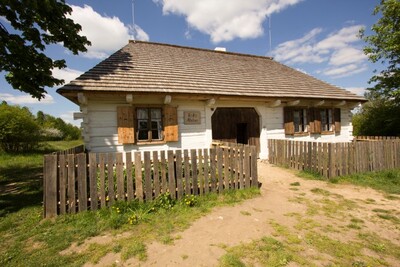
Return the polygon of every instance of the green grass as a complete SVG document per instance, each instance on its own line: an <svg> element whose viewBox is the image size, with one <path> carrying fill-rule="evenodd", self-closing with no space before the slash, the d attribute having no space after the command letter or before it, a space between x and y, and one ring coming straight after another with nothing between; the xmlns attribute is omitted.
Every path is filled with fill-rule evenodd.
<svg viewBox="0 0 400 267"><path fill-rule="evenodd" d="M116 202L114 208L103 209L95 212L84 212L73 215L66 215L51 219L42 219L42 170L43 154L61 150L80 145L80 142L49 142L43 145L40 150L24 154L9 154L0 152L0 238L2 242L0 249L0 266L42 266L44 262L48 266L81 266L87 262L96 263L109 252L120 253L123 260L134 257L144 261L147 256L146 243L152 240L156 240L170 245L179 237L174 237L174 233L188 228L193 221L209 212L216 206L229 205L234 205L242 201L259 195L259 189L252 189L228 191L221 195L211 194L201 197L196 197L187 204L188 199L175 203L172 209L168 209L165 205L168 198L164 198L158 203ZM87 238L102 235L106 233L114 237L112 241L106 244L84 244ZM70 248L72 244L79 246L81 252L59 253ZM115 235L128 231L131 235L116 238ZM155 204L159 205L157 209L152 209Z"/></svg>
<svg viewBox="0 0 400 267"><path fill-rule="evenodd" d="M400 195L400 169L396 169L394 170L390 170L378 172L372 172L360 174L356 174L344 176L337 177L333 179L327 179L318 174L306 171L302 171L298 173L298 176L306 179L319 180L323 180L327 181L331 183L352 184L360 186L368 187L385 192L385 193L390 194ZM387 196L390 198L397 199L397 196Z"/></svg>
<svg viewBox="0 0 400 267"><path fill-rule="evenodd" d="M83 141L77 140L75 141L70 141L48 142L42 143L38 150L23 154L7 153L0 151L0 218L8 213L17 211L23 208L36 206L41 204L43 196L42 195L42 184L43 154L50 153L56 151L63 150L80 145Z"/></svg>

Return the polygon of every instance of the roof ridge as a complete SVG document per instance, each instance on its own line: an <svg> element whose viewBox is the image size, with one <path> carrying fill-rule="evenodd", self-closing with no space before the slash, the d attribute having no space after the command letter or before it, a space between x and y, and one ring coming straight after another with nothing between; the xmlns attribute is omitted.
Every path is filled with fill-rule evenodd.
<svg viewBox="0 0 400 267"><path fill-rule="evenodd" d="M204 48L191 47L187 46L173 44L163 43L153 42L143 41L133 40L129 40L129 43L139 43L156 45L169 46L169 47L182 48L194 50L209 52L215 53L226 54L241 56L245 56L250 57L260 58L264 59L273 60L273 57L256 55L250 54L241 53L237 52L223 51L215 50Z"/></svg>

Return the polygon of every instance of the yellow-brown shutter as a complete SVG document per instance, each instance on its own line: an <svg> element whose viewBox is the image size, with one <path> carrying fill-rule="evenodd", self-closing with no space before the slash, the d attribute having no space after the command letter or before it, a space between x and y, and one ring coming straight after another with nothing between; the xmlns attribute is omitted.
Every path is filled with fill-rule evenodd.
<svg viewBox="0 0 400 267"><path fill-rule="evenodd" d="M341 129L341 112L340 108L335 108L334 111L334 119L335 129L335 133L340 133Z"/></svg>
<svg viewBox="0 0 400 267"><path fill-rule="evenodd" d="M293 112L293 108L285 107L284 110L284 125L285 135L293 135L294 133L294 129Z"/></svg>
<svg viewBox="0 0 400 267"><path fill-rule="evenodd" d="M125 106L119 106L121 107L117 107L117 116L118 138L118 143L123 144L130 144L135 142L135 133L134 124L135 126L134 120L135 116L134 114L135 112L133 107Z"/></svg>
<svg viewBox="0 0 400 267"><path fill-rule="evenodd" d="M178 141L179 137L178 132L178 127L177 108L175 107L169 106L165 105L167 106L164 106L164 140L167 142L174 142Z"/></svg>
<svg viewBox="0 0 400 267"><path fill-rule="evenodd" d="M321 125L320 110L316 108L310 108L309 111L308 115L309 121L309 129L310 133L315 134L321 133Z"/></svg>

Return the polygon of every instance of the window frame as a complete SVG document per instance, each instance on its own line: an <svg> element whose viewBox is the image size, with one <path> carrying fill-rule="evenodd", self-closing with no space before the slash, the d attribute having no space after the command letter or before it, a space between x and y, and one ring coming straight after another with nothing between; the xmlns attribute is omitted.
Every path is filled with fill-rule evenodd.
<svg viewBox="0 0 400 267"><path fill-rule="evenodd" d="M138 106L134 106L136 117L135 115L134 121L135 119L134 125L135 123L135 133L136 143L141 144L150 143L154 144L155 143L164 143L165 141L164 128L164 110L163 106L153 105L142 105ZM147 134L148 138L146 139L140 139L140 131L144 131L139 127L139 121L141 120L147 120ZM160 110L161 116L161 117L153 120L151 116L151 110L154 109ZM147 119L143 119L139 118L139 114L138 110L140 110L141 109L146 109L147 111ZM157 130L160 137L159 139L154 139L153 136L153 131L154 131ZM158 125L157 126L158 129L153 129L152 125L153 121L157 121Z"/></svg>

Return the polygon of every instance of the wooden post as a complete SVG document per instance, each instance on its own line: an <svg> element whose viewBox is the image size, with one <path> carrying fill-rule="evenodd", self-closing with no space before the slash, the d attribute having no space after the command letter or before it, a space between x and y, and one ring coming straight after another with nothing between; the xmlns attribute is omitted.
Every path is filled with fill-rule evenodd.
<svg viewBox="0 0 400 267"><path fill-rule="evenodd" d="M176 153L176 171L177 189L177 198L180 199L183 197L184 191L183 187L182 164L182 152L181 150L177 150Z"/></svg>
<svg viewBox="0 0 400 267"><path fill-rule="evenodd" d="M247 144L245 147L244 145L244 168L245 186L246 188L250 188L250 148Z"/></svg>
<svg viewBox="0 0 400 267"><path fill-rule="evenodd" d="M66 155L61 154L60 156L59 154L59 179L60 205L60 209L59 207L60 214L65 214L66 212L66 196L67 178L67 174L66 159Z"/></svg>
<svg viewBox="0 0 400 267"><path fill-rule="evenodd" d="M176 192L175 175L175 170L174 166L175 164L173 151L169 149L168 154L168 175L169 191L173 199L176 199Z"/></svg>
<svg viewBox="0 0 400 267"><path fill-rule="evenodd" d="M258 176L257 159L257 150L256 146L251 146L251 183L252 187L258 187Z"/></svg>
<svg viewBox="0 0 400 267"><path fill-rule="evenodd" d="M198 161L199 177L199 194L202 195L203 195L204 189L204 171L203 156L202 149L198 149Z"/></svg>
<svg viewBox="0 0 400 267"><path fill-rule="evenodd" d="M145 151L144 154L144 170L145 188L145 201L151 201L153 198L153 193L152 195L153 190L152 190L151 171L151 166L150 153L149 151Z"/></svg>
<svg viewBox="0 0 400 267"><path fill-rule="evenodd" d="M192 183L193 193L194 195L198 195L198 184L197 167L197 157L196 150L194 149L191 150L191 154L192 172Z"/></svg>
<svg viewBox="0 0 400 267"><path fill-rule="evenodd" d="M87 167L86 154L82 153L77 155L78 173L78 207L80 212L82 211L86 211L87 209L87 203L88 199L87 194Z"/></svg>
<svg viewBox="0 0 400 267"><path fill-rule="evenodd" d="M211 186L211 192L216 192L216 158L215 160L216 154L216 150L213 148L211 148L210 151L210 168Z"/></svg>
<svg viewBox="0 0 400 267"><path fill-rule="evenodd" d="M142 173L142 169L141 152L136 152L134 153L135 161L135 185L136 197L140 200L138 201L143 202L143 190Z"/></svg>
<svg viewBox="0 0 400 267"><path fill-rule="evenodd" d="M43 174L44 178L44 182L45 187L44 190L45 194L44 203L44 217L47 218L52 217L57 215L57 155L44 155L44 172Z"/></svg>
<svg viewBox="0 0 400 267"><path fill-rule="evenodd" d="M224 177L223 170L223 152L221 147L217 147L217 158L218 176L218 192L221 193L222 193L223 189L223 175Z"/></svg>
<svg viewBox="0 0 400 267"><path fill-rule="evenodd" d="M227 190L228 190L230 186L229 181L229 147L227 147L223 149L224 167L224 189Z"/></svg>
<svg viewBox="0 0 400 267"><path fill-rule="evenodd" d="M134 199L133 182L132 163L132 156L131 152L127 152L126 155L126 166L127 192L127 199L128 201L132 201Z"/></svg>
<svg viewBox="0 0 400 267"><path fill-rule="evenodd" d="M69 154L68 156L67 154L68 166L68 189L67 194L69 205L68 209L69 213L74 214L75 214L76 210L76 196L75 191L76 193L75 186L75 180L76 182L75 175L75 155L71 154Z"/></svg>
<svg viewBox="0 0 400 267"><path fill-rule="evenodd" d="M209 173L209 162L208 149L204 149L203 153L204 157L204 191L206 195L209 191L210 184L209 183L210 178Z"/></svg>
<svg viewBox="0 0 400 267"><path fill-rule="evenodd" d="M100 153L99 156L99 167L100 191L100 200L101 208L103 208L106 206L105 193L105 170L106 154L102 153Z"/></svg>
<svg viewBox="0 0 400 267"><path fill-rule="evenodd" d="M108 193L109 201L108 206L109 206L113 205L115 200L114 181L114 166L113 153L108 153L107 167L108 177Z"/></svg>
<svg viewBox="0 0 400 267"><path fill-rule="evenodd" d="M97 183L97 163L96 154L94 153L89 153L89 171L90 201L90 206L91 210L97 210L98 206L98 202Z"/></svg>
<svg viewBox="0 0 400 267"><path fill-rule="evenodd" d="M189 158L189 154L188 150L184 150L184 159L185 177L185 193L186 195L190 195L191 194L190 181L190 167Z"/></svg>
<svg viewBox="0 0 400 267"><path fill-rule="evenodd" d="M154 192L154 197L156 198L159 196L160 192L160 183L159 170L159 166L158 151L153 151L153 174Z"/></svg>
<svg viewBox="0 0 400 267"><path fill-rule="evenodd" d="M167 177L166 179L167 173L167 166L166 162L165 151L161 151L160 155L161 161L161 180L162 182L161 193L165 193L169 190L166 189L168 188L167 181Z"/></svg>

